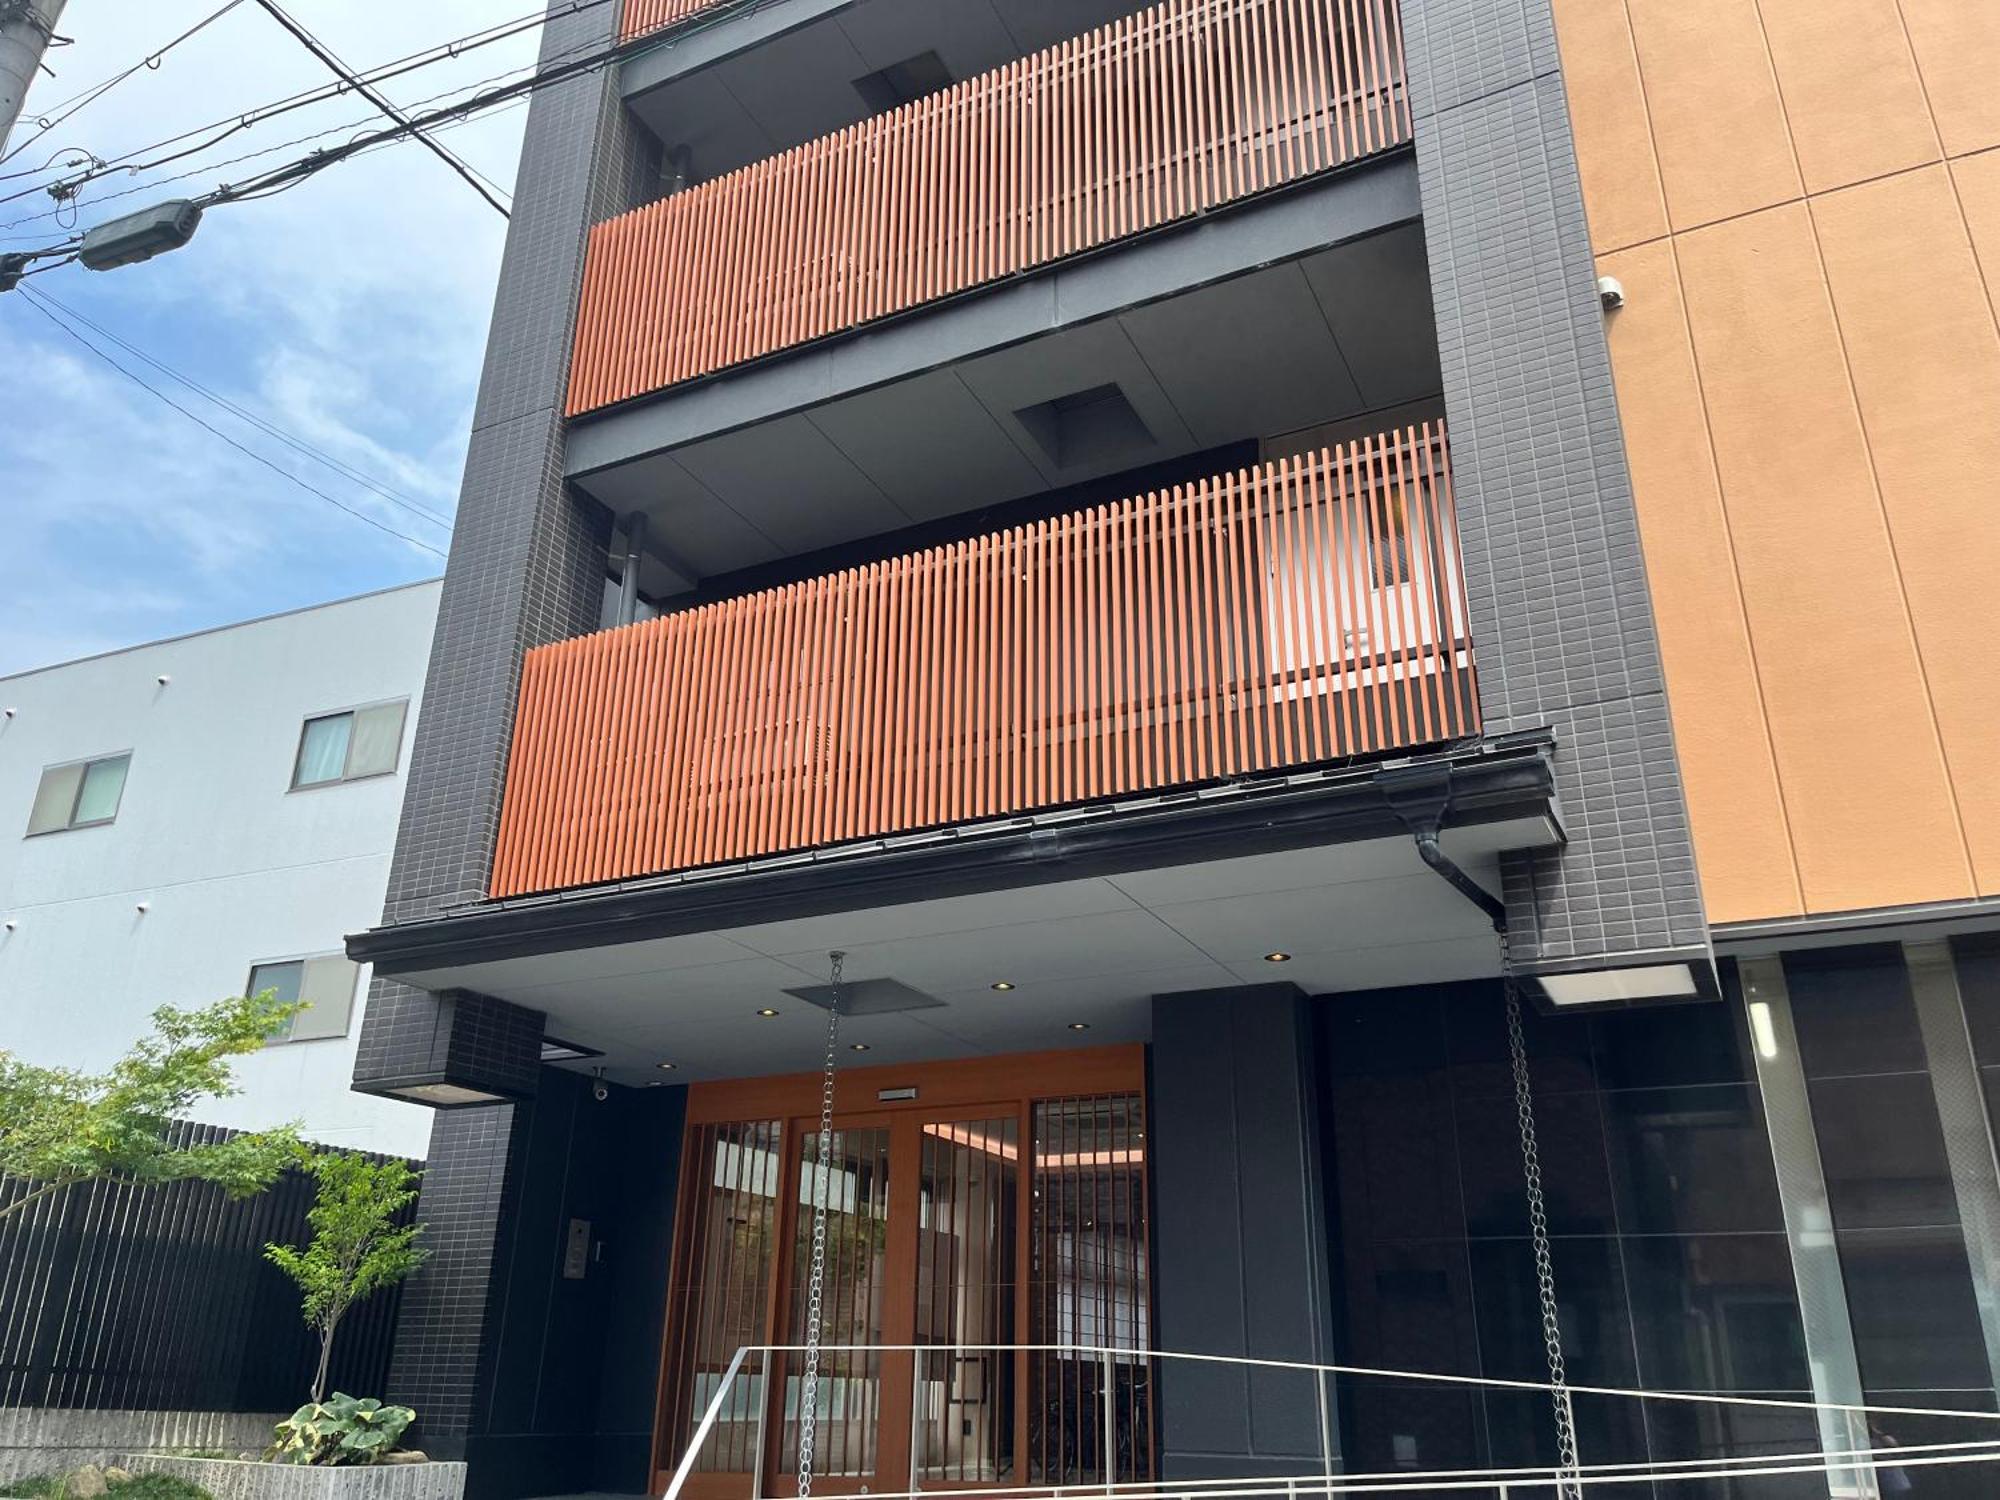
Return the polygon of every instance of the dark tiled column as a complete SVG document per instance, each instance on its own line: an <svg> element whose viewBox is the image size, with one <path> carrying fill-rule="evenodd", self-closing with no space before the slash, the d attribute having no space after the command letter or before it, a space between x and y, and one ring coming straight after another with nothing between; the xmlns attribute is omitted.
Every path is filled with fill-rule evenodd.
<svg viewBox="0 0 2000 1500"><path fill-rule="evenodd" d="M1332 1360L1329 1246L1322 1177L1318 1081L1307 1001L1293 985L1283 984L1157 996L1154 1001L1148 1124L1159 1349L1323 1364ZM1328 1459L1321 1440L1337 1451L1337 1419L1329 1383L1322 1427L1319 1382L1308 1373L1161 1361L1160 1432L1164 1478L1310 1474Z"/></svg>
<svg viewBox="0 0 2000 1500"><path fill-rule="evenodd" d="M434 1458L462 1459L492 1359L486 1332L493 1313L494 1271L502 1221L518 1187L517 1108L508 1104L436 1112L419 1211L432 1257L403 1293L390 1372L388 1398L416 1409L418 1441Z"/></svg>
<svg viewBox="0 0 2000 1500"><path fill-rule="evenodd" d="M621 106L616 68L587 73L535 93L529 109L515 196L384 914L386 924L419 919L483 898L497 829L522 658L528 649L597 628L612 518L563 484L563 400L586 235L591 224L639 201L648 146ZM500 1105L438 1113L420 1205L435 1255L406 1293L392 1375L393 1395L419 1408L424 1442L442 1454L464 1451L493 1345L495 1262L519 1187L522 1108ZM372 984L358 1052L356 1086L369 1092L439 1083L526 1099L535 1093L539 1014L463 993L433 994L379 977ZM602 48L614 39L621 6L551 4L541 62Z"/></svg>
<svg viewBox="0 0 2000 1500"><path fill-rule="evenodd" d="M1462 542L1485 725L1490 734L1546 727L1555 731L1559 796L1569 847L1509 857L1502 868L1513 967L1520 972L1710 956L1613 385L1549 0L1402 0L1422 197L1445 385Z"/></svg>

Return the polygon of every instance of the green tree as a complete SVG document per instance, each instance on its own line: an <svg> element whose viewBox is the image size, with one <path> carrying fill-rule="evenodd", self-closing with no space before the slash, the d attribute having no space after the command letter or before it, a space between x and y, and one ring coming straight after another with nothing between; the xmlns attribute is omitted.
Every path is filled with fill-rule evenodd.
<svg viewBox="0 0 2000 1500"><path fill-rule="evenodd" d="M307 1167L316 1179L316 1197L307 1219L313 1234L305 1250L267 1243L264 1255L301 1286L304 1321L319 1332L322 1348L310 1395L314 1404L323 1402L330 1359L338 1326L352 1306L378 1290L404 1280L428 1259L429 1251L417 1244L423 1224L396 1225L396 1216L416 1199L418 1175L399 1159L378 1160L350 1153L328 1152L313 1156Z"/></svg>
<svg viewBox="0 0 2000 1500"><path fill-rule="evenodd" d="M303 1150L292 1127L242 1134L218 1142L186 1143L172 1140L173 1127L197 1101L237 1093L231 1059L259 1050L275 1029L301 1007L268 993L232 998L194 1011L163 1007L153 1013L154 1031L103 1074L32 1065L0 1049L0 1173L35 1184L29 1191L0 1207L0 1221L69 1186L104 1178L141 1186L192 1179L216 1183L236 1198L266 1189L286 1166L300 1159Z"/></svg>

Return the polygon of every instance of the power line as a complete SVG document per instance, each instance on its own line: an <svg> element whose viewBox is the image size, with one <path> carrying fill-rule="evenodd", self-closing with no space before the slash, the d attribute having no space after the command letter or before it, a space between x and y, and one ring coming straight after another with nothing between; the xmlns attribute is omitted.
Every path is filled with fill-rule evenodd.
<svg viewBox="0 0 2000 1500"><path fill-rule="evenodd" d="M410 125L409 117L377 90L364 81L327 46L273 0L258 0L259 5L318 59L396 124ZM420 130L413 130L414 137L447 165L504 218L510 217L509 211L466 162Z"/></svg>
<svg viewBox="0 0 2000 1500"><path fill-rule="evenodd" d="M450 532L452 521L291 433L170 366L44 291L40 298L64 316L89 329L165 375L308 458L415 515Z"/></svg>
<svg viewBox="0 0 2000 1500"><path fill-rule="evenodd" d="M120 363L60 318L30 288L20 287L20 291L34 309L62 332L125 377L183 416L241 453L340 511L385 533L442 559L445 555L439 548L396 529L316 488L262 454L229 436Z"/></svg>
<svg viewBox="0 0 2000 1500"><path fill-rule="evenodd" d="M290 148L335 135L350 134L369 123L373 115L286 140L258 150L206 164L165 177L153 178L132 187L91 200L94 206L100 206L138 194L151 192L165 185L203 176L226 167L272 155ZM0 224L0 229L11 229L59 216L62 210L52 210ZM430 128L433 135L474 122L470 119L459 119ZM490 111L488 117L525 104L526 100L516 100ZM42 235L0 236L9 239L40 239ZM433 98L442 98L459 90L450 90ZM501 73L487 83L508 76Z"/></svg>
<svg viewBox="0 0 2000 1500"><path fill-rule="evenodd" d="M114 171L142 172L204 151L235 134L292 111L345 96L352 91L348 84L340 82L319 86L243 112L188 129L158 141L95 162L87 172L49 187L66 189L65 196L72 196L79 187ZM546 11L537 11L428 47L363 71L358 77L374 85L457 57L543 26L552 16ZM174 146L199 135L209 138L151 162L135 163L134 158ZM555 16L566 17L590 11L613 0L573 0ZM36 186L0 198L0 203L44 190Z"/></svg>
<svg viewBox="0 0 2000 1500"><path fill-rule="evenodd" d="M0 155L0 165L11 160L22 151L140 70L155 68L167 53L243 3L243 0L227 0L220 8L206 16L158 49L119 73L53 107L50 115L35 117L36 130L17 145Z"/></svg>
<svg viewBox="0 0 2000 1500"><path fill-rule="evenodd" d="M759 9L772 0L737 0L686 26L674 28L669 38L656 32L621 41L581 57L547 66L514 83L492 88L400 124L356 138L343 145L318 152L239 185L224 184L191 201L197 209L268 197L296 186L330 166L426 130L438 130L519 100L545 88L651 51L689 34L723 23L741 13ZM19 253L13 259L22 262L65 254L83 242L80 233L61 243ZM589 8L608 0L572 0L570 14ZM3 229L53 216L44 214L0 225ZM557 55L570 59L581 47ZM192 154L203 146L178 155Z"/></svg>

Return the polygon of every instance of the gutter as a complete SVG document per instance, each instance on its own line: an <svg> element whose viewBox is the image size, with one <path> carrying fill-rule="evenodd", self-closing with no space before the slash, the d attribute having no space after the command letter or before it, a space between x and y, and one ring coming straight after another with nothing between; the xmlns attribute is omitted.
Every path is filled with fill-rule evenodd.
<svg viewBox="0 0 2000 1500"><path fill-rule="evenodd" d="M1423 758L1275 775L662 876L473 905L348 936L347 955L387 976L957 895L1399 834L1418 791L1436 805L1436 830L1537 816L1547 819L1549 843L1562 837L1553 810L1552 737L1537 732L1448 747Z"/></svg>

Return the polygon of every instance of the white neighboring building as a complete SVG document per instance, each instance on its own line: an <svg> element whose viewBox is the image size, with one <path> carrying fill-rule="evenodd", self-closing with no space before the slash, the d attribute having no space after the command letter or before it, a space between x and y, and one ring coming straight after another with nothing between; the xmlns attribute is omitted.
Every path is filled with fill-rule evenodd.
<svg viewBox="0 0 2000 1500"><path fill-rule="evenodd" d="M145 1031L158 1004L196 1005L254 988L299 986L314 1002L289 1037L238 1063L242 1093L196 1111L204 1123L255 1128L295 1119L318 1142L417 1157L427 1153L429 1110L349 1091L368 975L341 955L344 935L376 924L381 913L441 585L435 580L0 678L0 1045L33 1062L101 1068Z"/></svg>

